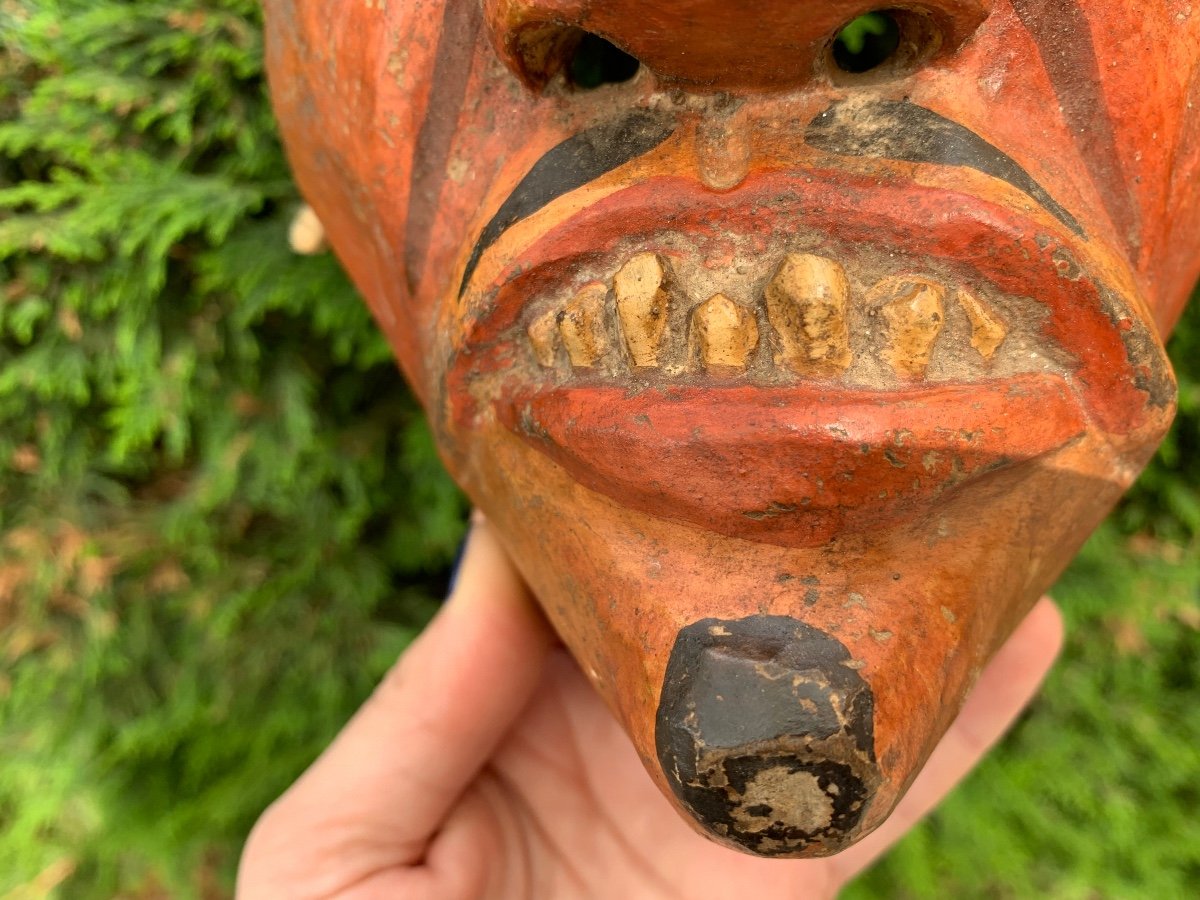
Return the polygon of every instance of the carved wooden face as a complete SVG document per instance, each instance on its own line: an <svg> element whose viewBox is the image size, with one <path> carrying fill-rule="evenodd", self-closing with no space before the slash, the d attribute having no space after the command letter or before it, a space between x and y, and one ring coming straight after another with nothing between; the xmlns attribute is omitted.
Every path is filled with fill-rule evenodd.
<svg viewBox="0 0 1200 900"><path fill-rule="evenodd" d="M919 0L876 20L865 56L839 29L874 6L862 0L742 3L731 0L267 0L271 84L297 177L427 408L448 467L490 519L582 668L623 721L656 782L693 823L721 843L769 856L833 853L881 823L916 774L986 661L1147 461L1171 420L1175 388L1162 345L1197 275L1200 119L1185 113L1199 99L1200 17L1183 0Z"/></svg>

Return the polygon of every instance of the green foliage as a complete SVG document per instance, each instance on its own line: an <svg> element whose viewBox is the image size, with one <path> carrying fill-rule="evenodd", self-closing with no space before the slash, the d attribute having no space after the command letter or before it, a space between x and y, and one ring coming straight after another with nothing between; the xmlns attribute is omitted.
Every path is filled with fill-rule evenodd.
<svg viewBox="0 0 1200 900"><path fill-rule="evenodd" d="M837 35L835 40L844 47L847 52L856 55L862 53L866 45L868 36L884 36L888 31L890 26L889 17L883 13L872 12L857 17L847 24Z"/></svg>
<svg viewBox="0 0 1200 900"><path fill-rule="evenodd" d="M297 203L263 91L257 0L3 0L0 11L0 472L0 896L218 895L227 889L238 847L253 820L325 744L428 615L462 530L464 502L442 472L427 430L392 365L388 349L332 258L294 258L285 230ZM1090 545L1060 590L1075 628L1066 658L1034 713L951 805L857 887L860 896L1183 896L1200 875L1194 808L1200 725L1187 700L1196 683L1199 574L1195 562L1163 562L1173 544L1129 543L1111 526ZM1193 541L1200 530L1200 312L1188 313L1172 345L1182 390L1180 420L1162 455L1117 515L1122 529Z"/></svg>
<svg viewBox="0 0 1200 900"><path fill-rule="evenodd" d="M229 877L238 847L251 822L328 740L428 615L439 577L461 538L464 503L440 468L426 427L394 368L388 348L332 258L297 259L287 247L286 226L297 204L263 91L257 3L252 0L29 0L0 5L0 342L0 619L0 896L21 884L37 896L61 879L61 896L103 897L143 890L188 896Z"/></svg>

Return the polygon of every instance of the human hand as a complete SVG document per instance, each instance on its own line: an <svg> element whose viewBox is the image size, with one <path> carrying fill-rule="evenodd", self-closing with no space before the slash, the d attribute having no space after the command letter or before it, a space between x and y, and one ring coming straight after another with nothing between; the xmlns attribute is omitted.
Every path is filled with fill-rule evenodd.
<svg viewBox="0 0 1200 900"><path fill-rule="evenodd" d="M322 898L429 898L435 900L466 898L726 898L744 893L750 884L763 896L828 898L915 824L983 757L1034 694L1061 646L1062 625L1057 609L1048 599L1038 604L986 669L962 711L897 809L879 829L836 857L811 860L768 860L726 849L694 833L654 786L625 734L552 633L486 523L475 523L451 599L321 757L259 820L243 852L237 894L243 900Z"/></svg>

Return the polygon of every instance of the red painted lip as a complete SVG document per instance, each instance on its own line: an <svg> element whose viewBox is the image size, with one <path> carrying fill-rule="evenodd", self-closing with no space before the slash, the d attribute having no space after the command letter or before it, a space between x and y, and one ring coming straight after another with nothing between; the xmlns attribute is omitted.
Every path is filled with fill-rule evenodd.
<svg viewBox="0 0 1200 900"><path fill-rule="evenodd" d="M770 389L745 386L650 389L635 395L614 387L574 387L530 392L497 409L504 423L566 469L579 483L650 515L684 522L722 534L786 546L819 546L840 533L891 526L914 517L952 489L991 472L1041 456L1068 443L1086 429L1079 407L1068 386L1059 377L1035 375L988 383L886 391L870 391L809 387Z"/></svg>

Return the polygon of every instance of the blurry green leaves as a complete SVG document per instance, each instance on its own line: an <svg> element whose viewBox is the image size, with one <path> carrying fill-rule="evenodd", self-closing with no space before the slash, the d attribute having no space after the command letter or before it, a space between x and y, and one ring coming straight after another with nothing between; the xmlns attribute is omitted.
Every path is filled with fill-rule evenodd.
<svg viewBox="0 0 1200 900"><path fill-rule="evenodd" d="M268 164L279 174L279 161L255 157L257 145L274 137L269 125L270 112L254 95L261 92L261 38L255 2L139 2L135 4L81 0L16 0L8 5L11 57L41 75L24 99L22 119L3 128L0 146L12 150L51 147L71 163L86 167L105 159L113 144L137 132L140 144L151 139L155 157L172 150L175 158L196 160L215 145L222 147L220 166L226 169Z"/></svg>
<svg viewBox="0 0 1200 900"><path fill-rule="evenodd" d="M872 12L860 16L854 19L841 29L835 38L836 42L842 45L848 53L856 55L862 53L870 36L881 37L888 33L890 26L888 15Z"/></svg>
<svg viewBox="0 0 1200 900"><path fill-rule="evenodd" d="M140 259L146 263L144 290L157 291L165 285L169 250L192 235L209 244L219 244L242 217L260 210L266 198L260 189L223 176L197 176L133 151L106 167L95 167L83 174L56 167L47 182L26 182L0 191L0 206L17 212L0 225L0 259L21 251L44 252L71 262L102 260L110 252L127 259ZM25 208L33 213L20 215Z"/></svg>
<svg viewBox="0 0 1200 900"><path fill-rule="evenodd" d="M392 353L381 333L373 325L366 307L347 285L345 276L332 255L297 256L288 248L287 220L294 204L289 204L281 215L244 221L223 243L196 255L194 262L198 289L204 292L232 291L240 300L231 311L230 328L235 334L262 323L269 315L299 317L326 342L336 362L364 369L391 363ZM245 352L256 353L258 348L251 346Z"/></svg>
<svg viewBox="0 0 1200 900"><path fill-rule="evenodd" d="M186 897L231 869L239 842L253 818L321 747L429 614L438 573L452 557L463 530L464 501L440 468L426 427L368 313L332 257L297 258L287 249L287 224L297 203L263 91L258 3L247 0L11 0L0 5L0 407L0 846L0 895L47 872L66 879L63 895L88 898L151 892Z"/></svg>
<svg viewBox="0 0 1200 900"><path fill-rule="evenodd" d="M842 70L853 73L863 73L875 68L885 62L894 54L900 43L900 28L894 16L888 11L878 11L864 14L854 19L844 26L834 38L832 53L835 64Z"/></svg>

